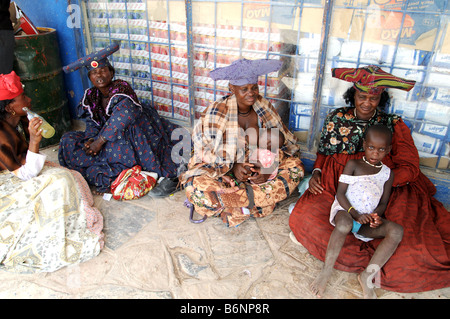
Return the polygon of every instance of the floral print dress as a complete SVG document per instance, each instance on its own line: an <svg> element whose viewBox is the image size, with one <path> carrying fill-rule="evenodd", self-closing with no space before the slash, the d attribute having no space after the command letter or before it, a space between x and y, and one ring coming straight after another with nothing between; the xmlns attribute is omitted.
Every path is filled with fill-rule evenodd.
<svg viewBox="0 0 450 319"><path fill-rule="evenodd" d="M382 124L388 126L392 131L399 118L395 115L387 115L386 113L376 110L373 116L368 120L360 120L354 115L355 109L354 107L345 107L343 108L338 108L330 113L325 120L323 129L321 135L321 139L319 145L318 152L323 155L342 154L354 154L363 151L362 139L361 139L367 127L376 124Z"/></svg>

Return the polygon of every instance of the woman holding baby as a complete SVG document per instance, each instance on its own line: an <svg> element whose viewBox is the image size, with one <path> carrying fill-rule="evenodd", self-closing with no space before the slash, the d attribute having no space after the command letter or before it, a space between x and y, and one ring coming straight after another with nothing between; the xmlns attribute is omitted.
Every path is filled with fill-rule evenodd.
<svg viewBox="0 0 450 319"><path fill-rule="evenodd" d="M262 217L271 214L277 203L286 198L295 190L304 175L303 166L299 158L299 147L296 139L282 122L277 112L271 104L259 94L258 76L277 71L281 66L281 61L268 59L254 60L239 59L226 67L216 69L209 74L215 80L228 80L231 94L211 104L203 113L192 134L194 153L189 162L188 169L180 178L185 188L188 199L194 206L196 212L204 216L220 216L228 226L233 227L240 224L251 216Z"/></svg>

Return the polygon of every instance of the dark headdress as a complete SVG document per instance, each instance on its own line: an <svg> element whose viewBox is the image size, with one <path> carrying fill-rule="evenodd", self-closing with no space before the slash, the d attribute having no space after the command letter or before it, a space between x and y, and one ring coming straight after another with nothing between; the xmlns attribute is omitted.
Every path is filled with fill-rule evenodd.
<svg viewBox="0 0 450 319"><path fill-rule="evenodd" d="M113 43L105 48L96 52L90 54L64 67L63 68L63 72L68 73L73 72L84 66L90 71L97 68L107 66L111 66L111 65L107 57L115 52L119 49L120 45L117 43Z"/></svg>

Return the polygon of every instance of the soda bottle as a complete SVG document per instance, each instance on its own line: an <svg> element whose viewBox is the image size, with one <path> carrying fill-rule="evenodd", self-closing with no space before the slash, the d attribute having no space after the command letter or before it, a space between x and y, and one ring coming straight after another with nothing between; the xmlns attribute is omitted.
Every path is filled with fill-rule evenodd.
<svg viewBox="0 0 450 319"><path fill-rule="evenodd" d="M41 133L44 138L52 138L55 133L55 129L41 116L25 107L23 109L26 113L27 111L27 117L30 121L33 118L37 117L41 119L42 121L42 123L39 129L43 130L42 131Z"/></svg>

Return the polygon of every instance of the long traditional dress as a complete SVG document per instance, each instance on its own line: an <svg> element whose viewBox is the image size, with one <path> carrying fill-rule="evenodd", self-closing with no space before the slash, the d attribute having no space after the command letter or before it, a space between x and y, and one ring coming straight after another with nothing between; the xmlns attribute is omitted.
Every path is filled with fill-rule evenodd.
<svg viewBox="0 0 450 319"><path fill-rule="evenodd" d="M23 165L26 157L28 145L23 136L5 121L0 120L0 268L10 271L24 273L51 272L65 266L86 261L98 255L104 244L103 225L103 218L100 212L93 206L93 198L87 183L78 172L67 169L50 162L46 162L39 175L28 180L22 180L10 173Z"/></svg>
<svg viewBox="0 0 450 319"><path fill-rule="evenodd" d="M314 195L308 191L298 200L291 214L289 224L297 240L313 255L323 261L325 256L328 243L333 227L328 221L331 206L335 197L339 178L348 160L363 157L362 137L366 127L378 123L388 125L393 131L392 150L382 161L394 171L394 180L390 200L385 213L385 218L403 226L404 234L402 241L393 255L381 270L381 288L401 292L411 292L426 291L450 286L450 214L439 201L432 197L437 190L427 177L420 171L418 153L411 136L410 130L398 116L385 114L379 111L368 121L356 119L353 107L338 109L330 113L324 123L320 145L314 167L322 169L322 185L325 189L322 194ZM358 240L353 236L348 236L335 265L336 269L352 272L361 272L367 267L370 259L381 240L377 239L367 243Z"/></svg>
<svg viewBox="0 0 450 319"><path fill-rule="evenodd" d="M239 133L237 98L233 95L214 103L205 110L199 123L195 127L192 135L194 146L194 154L191 158L188 167L188 171L183 174L181 180L185 187L188 200L194 205L197 213L208 216L220 216L230 226L237 226L251 216L258 217L266 216L273 212L276 203L288 197L295 189L304 175L303 166L299 157L299 149L295 138L282 122L278 114L269 101L259 95L253 107L258 116L261 128L277 128L284 134L286 142L279 152L280 158L280 163L277 175L274 179L259 185L241 182L238 184L239 190L231 194L221 192L228 187L221 177L230 172L235 162L242 158L248 162L249 150L247 141ZM241 208L249 206L249 186L254 194L254 206L248 212Z"/></svg>
<svg viewBox="0 0 450 319"><path fill-rule="evenodd" d="M178 126L160 117L156 110L149 106L140 104L135 93L126 81L116 80L110 88L107 108L102 108L101 97L101 92L95 87L87 89L79 107L79 114L86 119L86 128L84 132L74 131L64 134L61 139L59 151L59 161L61 165L79 171L91 185L97 186L97 190L101 192L109 191L110 186L116 177L125 169L140 165L143 170L157 173L159 177L177 177L178 161L172 159L172 148L179 140L171 140L172 131ZM100 135L107 141L96 156L87 155L83 149L85 142L91 138L97 139Z"/></svg>

